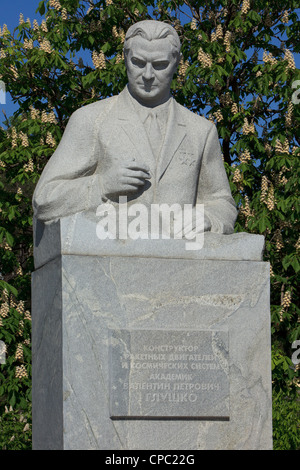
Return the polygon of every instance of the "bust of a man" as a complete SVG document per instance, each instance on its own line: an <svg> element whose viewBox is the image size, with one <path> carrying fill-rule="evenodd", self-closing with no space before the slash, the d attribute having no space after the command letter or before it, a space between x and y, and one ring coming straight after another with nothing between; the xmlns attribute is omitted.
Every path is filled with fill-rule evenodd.
<svg viewBox="0 0 300 470"><path fill-rule="evenodd" d="M45 222L80 212L94 210L102 203L108 201L118 205L120 196L126 196L129 202L137 201L146 205L157 204L204 204L204 231L232 234L237 213L225 171L217 131L215 125L178 104L170 94L171 81L180 61L180 40L175 30L169 24L151 20L138 22L129 28L124 45L124 55L128 78L128 85L120 94L80 108L71 117L58 148L45 167L34 194L33 203L35 218Z"/></svg>

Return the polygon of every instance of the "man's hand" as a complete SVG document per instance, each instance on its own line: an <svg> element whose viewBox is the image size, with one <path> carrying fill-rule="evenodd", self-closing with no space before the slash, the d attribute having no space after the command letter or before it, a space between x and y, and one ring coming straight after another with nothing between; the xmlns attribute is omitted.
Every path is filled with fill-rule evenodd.
<svg viewBox="0 0 300 470"><path fill-rule="evenodd" d="M199 224L199 226L197 226L197 224L184 227L184 236L188 239L190 239L194 234L194 236L198 233L202 233L208 231L210 231L211 227L211 223L209 219L206 215L207 214L203 214L203 224Z"/></svg>
<svg viewBox="0 0 300 470"><path fill-rule="evenodd" d="M103 196L108 198L113 197L130 195L136 192L145 185L145 182L151 178L149 166L132 160L130 161L121 161L118 159L112 160L112 164L107 170L102 173L102 182Z"/></svg>
<svg viewBox="0 0 300 470"><path fill-rule="evenodd" d="M186 221L184 215L180 209L178 214L174 213L174 233L175 237L180 235L187 239L191 239L195 237L197 233L202 233L211 230L211 221L203 211L203 207L199 208L194 207L192 210L191 217L188 217Z"/></svg>

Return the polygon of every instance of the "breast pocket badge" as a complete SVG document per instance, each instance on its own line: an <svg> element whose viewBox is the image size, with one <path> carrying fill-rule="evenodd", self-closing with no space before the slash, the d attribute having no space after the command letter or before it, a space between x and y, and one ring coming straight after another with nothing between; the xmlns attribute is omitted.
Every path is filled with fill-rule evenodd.
<svg viewBox="0 0 300 470"><path fill-rule="evenodd" d="M179 161L181 165L191 167L196 164L196 159L194 154L190 152L184 150L180 150L179 153Z"/></svg>

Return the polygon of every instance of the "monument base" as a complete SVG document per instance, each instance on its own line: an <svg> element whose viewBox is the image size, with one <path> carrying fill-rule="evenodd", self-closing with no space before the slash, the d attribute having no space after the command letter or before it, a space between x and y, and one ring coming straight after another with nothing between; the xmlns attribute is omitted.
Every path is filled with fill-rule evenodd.
<svg viewBox="0 0 300 470"><path fill-rule="evenodd" d="M210 250L208 260L198 254L198 259L191 259L166 253L164 257L151 257L151 240L146 255L119 256L115 250L113 254L78 254L74 253L60 254L38 266L33 275L33 449L176 450L272 449L272 443L269 286L269 264L260 260L260 254L248 260L226 260L226 248L222 259L214 259ZM233 236L219 236L218 257L223 243L225 247ZM71 221L66 219L57 225L61 231Z"/></svg>

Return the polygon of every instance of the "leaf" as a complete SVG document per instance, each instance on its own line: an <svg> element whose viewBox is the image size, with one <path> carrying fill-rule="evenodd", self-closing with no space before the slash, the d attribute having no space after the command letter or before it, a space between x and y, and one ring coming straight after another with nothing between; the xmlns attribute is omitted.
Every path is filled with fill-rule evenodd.
<svg viewBox="0 0 300 470"><path fill-rule="evenodd" d="M18 296L18 292L16 288L12 286L8 283L2 280L0 280L0 285L2 289L4 289L6 288L8 292L12 293L16 298Z"/></svg>
<svg viewBox="0 0 300 470"><path fill-rule="evenodd" d="M258 23L261 21L261 17L258 13L253 10L250 10L248 13L248 17Z"/></svg>
<svg viewBox="0 0 300 470"><path fill-rule="evenodd" d="M106 42L101 48L102 51L105 55L111 48L111 46L109 42Z"/></svg>
<svg viewBox="0 0 300 470"><path fill-rule="evenodd" d="M258 226L260 233L264 233L266 229L270 227L271 225L270 220L267 214L267 210L268 209L264 208L263 212L259 218L258 222Z"/></svg>
<svg viewBox="0 0 300 470"><path fill-rule="evenodd" d="M44 0L40 1L40 2L36 11L37 12L38 12L43 16L45 13L45 5Z"/></svg>
<svg viewBox="0 0 300 470"><path fill-rule="evenodd" d="M78 33L81 34L82 32L82 26L81 25L77 23L75 27Z"/></svg>
<svg viewBox="0 0 300 470"><path fill-rule="evenodd" d="M10 222L15 216L15 207L13 206L12 205L9 209L8 214L8 218Z"/></svg>
<svg viewBox="0 0 300 470"><path fill-rule="evenodd" d="M5 231L5 237L8 244L12 247L14 243L14 239L12 235L7 231Z"/></svg>
<svg viewBox="0 0 300 470"><path fill-rule="evenodd" d="M14 390L10 395L9 397L9 401L8 399L10 405L13 407L15 406L16 402L16 395Z"/></svg>
<svg viewBox="0 0 300 470"><path fill-rule="evenodd" d="M292 261L291 264L295 272L298 273L300 269L300 264L298 258L295 256L294 256Z"/></svg>

